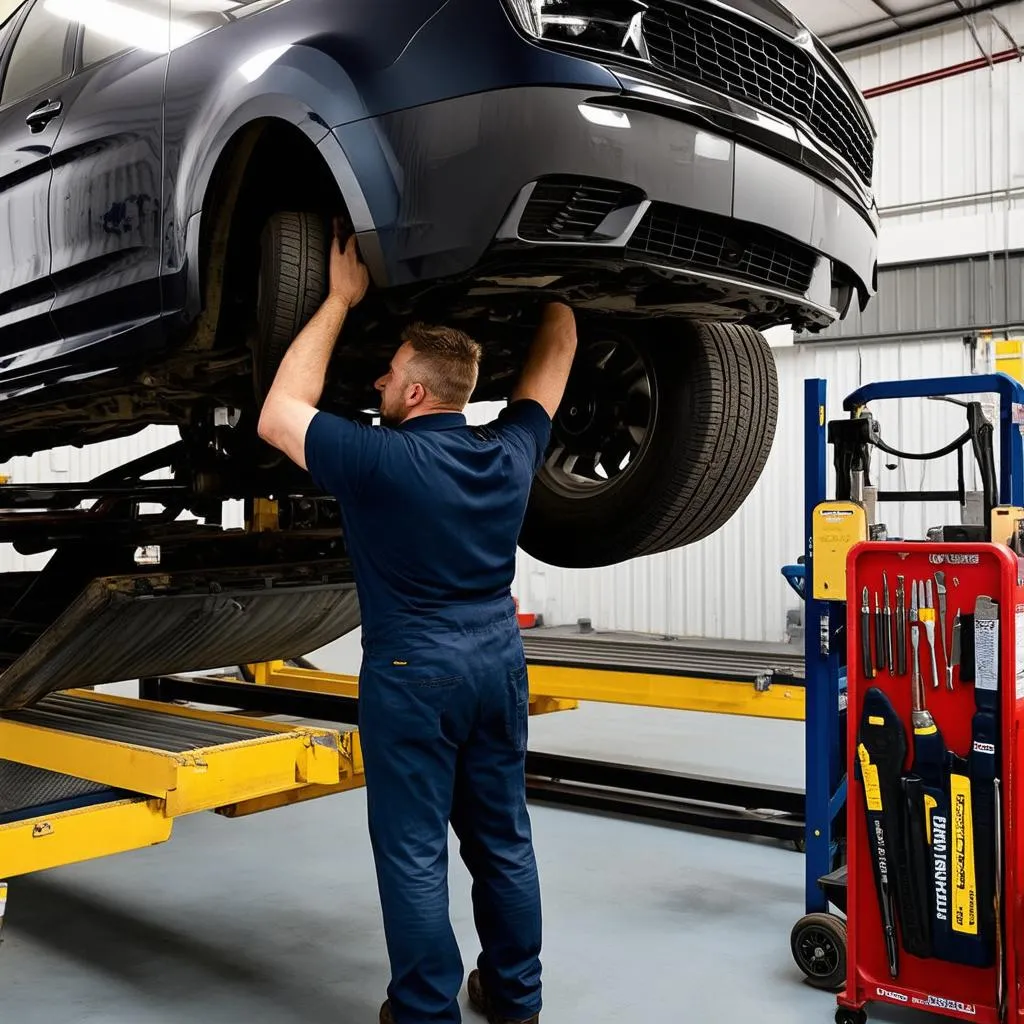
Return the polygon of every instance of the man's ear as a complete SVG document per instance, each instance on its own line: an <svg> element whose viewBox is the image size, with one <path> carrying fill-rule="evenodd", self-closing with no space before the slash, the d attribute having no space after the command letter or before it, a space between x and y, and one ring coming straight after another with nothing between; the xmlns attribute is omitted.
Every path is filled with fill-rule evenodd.
<svg viewBox="0 0 1024 1024"><path fill-rule="evenodd" d="M406 395L407 406L414 407L422 403L426 397L426 391L422 384L417 382L410 385L407 390Z"/></svg>

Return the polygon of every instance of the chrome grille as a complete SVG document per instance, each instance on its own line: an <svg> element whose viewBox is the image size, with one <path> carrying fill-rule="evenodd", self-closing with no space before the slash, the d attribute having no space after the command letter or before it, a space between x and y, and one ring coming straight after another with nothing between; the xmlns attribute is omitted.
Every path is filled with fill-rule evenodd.
<svg viewBox="0 0 1024 1024"><path fill-rule="evenodd" d="M866 185L871 183L873 160L873 134L857 109L855 100L831 79L810 53L755 23L710 5L663 0L652 4L644 19L644 34L653 64L665 71L802 122L826 144L849 162Z"/></svg>

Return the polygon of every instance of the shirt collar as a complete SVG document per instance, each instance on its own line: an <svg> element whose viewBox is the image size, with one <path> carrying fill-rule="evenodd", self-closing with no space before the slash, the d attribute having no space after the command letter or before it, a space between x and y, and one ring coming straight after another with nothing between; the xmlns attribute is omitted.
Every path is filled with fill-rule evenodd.
<svg viewBox="0 0 1024 1024"><path fill-rule="evenodd" d="M422 431L451 429L465 426L467 421L465 416L461 413L446 412L442 413L432 413L416 417L401 424L401 429L405 430Z"/></svg>

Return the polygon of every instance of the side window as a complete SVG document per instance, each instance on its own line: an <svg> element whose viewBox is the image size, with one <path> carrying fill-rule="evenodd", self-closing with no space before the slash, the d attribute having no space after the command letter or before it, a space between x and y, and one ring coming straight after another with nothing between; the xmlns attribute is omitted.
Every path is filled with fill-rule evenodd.
<svg viewBox="0 0 1024 1024"><path fill-rule="evenodd" d="M0 56L6 50L13 32L15 24L17 20L17 12L12 12L0 28Z"/></svg>
<svg viewBox="0 0 1024 1024"><path fill-rule="evenodd" d="M128 49L129 45L125 42L99 32L86 26L84 30L82 48L82 67L86 67Z"/></svg>
<svg viewBox="0 0 1024 1024"><path fill-rule="evenodd" d="M69 22L66 18L50 12L42 0L38 0L26 19L15 43L0 96L0 106L32 94L47 84L61 79L64 75L64 54Z"/></svg>

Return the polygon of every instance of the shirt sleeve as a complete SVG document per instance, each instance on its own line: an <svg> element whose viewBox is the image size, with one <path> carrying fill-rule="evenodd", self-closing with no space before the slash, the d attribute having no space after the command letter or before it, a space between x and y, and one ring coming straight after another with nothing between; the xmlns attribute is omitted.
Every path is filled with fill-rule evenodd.
<svg viewBox="0 0 1024 1024"><path fill-rule="evenodd" d="M552 422L546 410L537 402L531 399L523 399L510 403L499 415L491 426L499 435L527 451L535 472L543 465L552 432Z"/></svg>
<svg viewBox="0 0 1024 1024"><path fill-rule="evenodd" d="M383 430L318 410L308 428L304 444L307 469L317 487L341 500L357 496L366 479L375 473L385 441Z"/></svg>

